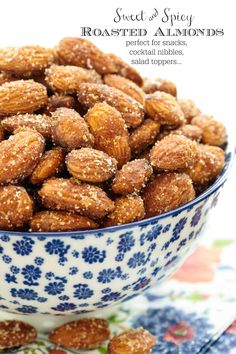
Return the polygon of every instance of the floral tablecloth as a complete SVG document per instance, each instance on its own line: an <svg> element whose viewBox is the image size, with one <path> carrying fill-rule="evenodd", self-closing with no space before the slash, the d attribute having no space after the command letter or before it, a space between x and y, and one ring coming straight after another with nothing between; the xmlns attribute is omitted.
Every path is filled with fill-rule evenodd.
<svg viewBox="0 0 236 354"><path fill-rule="evenodd" d="M198 353L217 354L236 354L236 257L235 213L230 207L230 202L235 188L232 181L226 187L218 206L212 214L201 243L193 255L189 257L173 277L160 286L155 287L115 309L113 314L109 315L108 319L114 334L127 328L143 326L157 337L157 344L152 354L194 354ZM48 353L52 354L87 353L82 351L69 351L63 348L55 347L44 335L39 335L38 341L25 348L19 348L7 353L29 354ZM106 346L89 353L94 354L106 354ZM232 175L231 181L235 180Z"/></svg>

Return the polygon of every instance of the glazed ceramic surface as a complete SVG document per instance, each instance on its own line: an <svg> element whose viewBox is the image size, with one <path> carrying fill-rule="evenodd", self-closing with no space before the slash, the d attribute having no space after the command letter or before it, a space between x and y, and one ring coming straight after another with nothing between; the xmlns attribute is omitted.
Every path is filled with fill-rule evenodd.
<svg viewBox="0 0 236 354"><path fill-rule="evenodd" d="M61 315L78 314L98 310L127 300L135 296L155 283L160 283L172 274L181 264L189 253L193 251L200 236L211 208L216 205L220 191L226 179L228 169L231 164L233 153L228 152L225 167L223 172L216 182L204 193L193 201L175 210L162 215L131 224L92 231L82 232L52 233L32 233L0 232L0 310L20 314L42 314Z"/></svg>

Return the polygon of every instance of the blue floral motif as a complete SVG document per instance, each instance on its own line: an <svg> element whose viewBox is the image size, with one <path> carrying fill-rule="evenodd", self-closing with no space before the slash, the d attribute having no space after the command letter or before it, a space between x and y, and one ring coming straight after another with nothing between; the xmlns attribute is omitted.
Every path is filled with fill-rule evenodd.
<svg viewBox="0 0 236 354"><path fill-rule="evenodd" d="M84 272L83 275L84 278L87 279L92 279L93 277L93 273L90 271L86 272Z"/></svg>
<svg viewBox="0 0 236 354"><path fill-rule="evenodd" d="M71 298L70 297L66 295L61 295L63 296L59 296L59 299L62 301L67 301Z"/></svg>
<svg viewBox="0 0 236 354"><path fill-rule="evenodd" d="M23 305L23 306L16 309L18 311L24 314L28 314L37 313L37 307L28 305Z"/></svg>
<svg viewBox="0 0 236 354"><path fill-rule="evenodd" d="M120 240L118 244L118 251L121 253L125 253L131 250L135 244L135 242L134 238L132 234L132 232L127 232L125 233L120 235Z"/></svg>
<svg viewBox="0 0 236 354"><path fill-rule="evenodd" d="M188 236L188 240L191 240L194 236L194 231L192 231Z"/></svg>
<svg viewBox="0 0 236 354"><path fill-rule="evenodd" d="M224 332L216 342L214 342L213 346L209 348L206 352L206 354L230 354L232 351L232 354L233 354L233 351L236 347L236 334L230 333L226 331L227 332Z"/></svg>
<svg viewBox="0 0 236 354"><path fill-rule="evenodd" d="M41 272L40 268L33 265L26 265L22 270L22 272L21 272L25 279L23 283L26 285L32 286L36 286L40 284L36 281L41 277L42 272Z"/></svg>
<svg viewBox="0 0 236 354"><path fill-rule="evenodd" d="M116 261L119 262L123 261L124 257L124 253L121 253L117 254L117 256L115 258Z"/></svg>
<svg viewBox="0 0 236 354"><path fill-rule="evenodd" d="M53 240L47 243L45 246L46 251L51 255L57 255L64 256L66 252L67 254L68 248L71 246L66 246L65 248L65 245L63 241L59 240L55 239L57 240Z"/></svg>
<svg viewBox="0 0 236 354"><path fill-rule="evenodd" d="M74 293L74 297L76 297L78 299L86 299L92 297L92 296L94 293L94 291L89 288L87 284L76 284L78 285L74 285L75 290L76 289Z"/></svg>
<svg viewBox="0 0 236 354"><path fill-rule="evenodd" d="M185 246L187 243L187 239L186 238L182 240L181 240L177 248L177 252L179 252L181 248Z"/></svg>
<svg viewBox="0 0 236 354"><path fill-rule="evenodd" d="M17 284L17 280L15 275L13 274L6 273L5 278L5 280L9 283L13 283Z"/></svg>
<svg viewBox="0 0 236 354"><path fill-rule="evenodd" d="M69 275L73 275L77 274L79 270L78 269L77 267L70 267L69 271Z"/></svg>
<svg viewBox="0 0 236 354"><path fill-rule="evenodd" d="M159 224L158 224L153 227L152 228L151 230L146 233L144 238L142 238L141 245L143 245L146 239L147 242L148 241L152 242L152 241L156 240L158 236L162 233L162 230L163 226Z"/></svg>
<svg viewBox="0 0 236 354"><path fill-rule="evenodd" d="M45 303L47 300L47 298L43 297L38 297L37 301L41 303Z"/></svg>
<svg viewBox="0 0 236 354"><path fill-rule="evenodd" d="M84 260L86 262L90 264L97 263L97 262L102 263L106 257L106 251L104 250L100 251L95 247L90 246L85 248L84 249L82 252L82 257Z"/></svg>
<svg viewBox="0 0 236 354"><path fill-rule="evenodd" d="M18 290L14 288L10 289L12 297L16 297L30 301L35 300L38 298L38 293L31 289L20 289Z"/></svg>
<svg viewBox="0 0 236 354"><path fill-rule="evenodd" d="M146 261L145 253L143 252L136 252L138 253L134 253L132 257L129 259L128 264L129 268L135 268L139 266L145 265Z"/></svg>
<svg viewBox="0 0 236 354"><path fill-rule="evenodd" d="M0 246L0 254L2 254L4 250L2 246Z"/></svg>
<svg viewBox="0 0 236 354"><path fill-rule="evenodd" d="M15 266L11 266L11 268L10 269L13 274L18 274L20 272L20 268L19 268Z"/></svg>
<svg viewBox="0 0 236 354"><path fill-rule="evenodd" d="M108 294L103 296L101 299L102 301L107 302L119 300L121 297L121 293L117 292L112 292Z"/></svg>
<svg viewBox="0 0 236 354"><path fill-rule="evenodd" d="M49 283L47 286L46 285L44 289L48 294L52 295L56 295L61 294L64 290L64 283L62 282L53 282Z"/></svg>
<svg viewBox="0 0 236 354"><path fill-rule="evenodd" d="M35 243L36 242L31 239L33 238L27 238L25 237L20 240L19 240L14 243L13 244L13 249L18 255L25 256L29 255L32 251L32 248Z"/></svg>
<svg viewBox="0 0 236 354"><path fill-rule="evenodd" d="M167 224L163 229L162 232L164 233L168 232L171 226L171 224Z"/></svg>
<svg viewBox="0 0 236 354"><path fill-rule="evenodd" d="M105 283L109 283L116 278L117 274L116 276L116 271L111 269L112 268L107 268L109 269L103 269L103 270L99 272L99 274L97 278L98 282L105 284Z"/></svg>
<svg viewBox="0 0 236 354"><path fill-rule="evenodd" d="M138 291L147 287L149 284L151 280L150 278L148 279L147 277L144 277L140 278L135 282L131 285L133 285L133 289L134 291Z"/></svg>
<svg viewBox="0 0 236 354"><path fill-rule="evenodd" d="M43 264L44 263L44 259L41 257L36 257L34 261L36 265L40 265L39 266Z"/></svg>
<svg viewBox="0 0 236 354"><path fill-rule="evenodd" d="M176 224L174 228L172 238L171 236L170 242L173 242L179 239L180 238L180 234L182 230L183 230L185 225L187 221L187 218L185 217L183 218L181 218L177 224Z"/></svg>
<svg viewBox="0 0 236 354"><path fill-rule="evenodd" d="M2 258L4 262L8 264L12 262L12 258L7 255L4 255Z"/></svg>
<svg viewBox="0 0 236 354"><path fill-rule="evenodd" d="M78 260L79 256L79 252L75 250L73 250L72 254L74 258L77 258Z"/></svg>
<svg viewBox="0 0 236 354"><path fill-rule="evenodd" d="M55 307L51 307L51 309L55 311L64 312L74 310L77 308L75 304L74 303L70 303L64 302L66 303L61 303L59 304Z"/></svg>
<svg viewBox="0 0 236 354"><path fill-rule="evenodd" d="M192 218L191 221L191 223L190 223L192 227L196 226L199 222L201 217L201 210L202 208L200 207L196 209L195 213Z"/></svg>
<svg viewBox="0 0 236 354"><path fill-rule="evenodd" d="M1 237L1 241L5 242L9 242L10 239L8 235L3 234Z"/></svg>

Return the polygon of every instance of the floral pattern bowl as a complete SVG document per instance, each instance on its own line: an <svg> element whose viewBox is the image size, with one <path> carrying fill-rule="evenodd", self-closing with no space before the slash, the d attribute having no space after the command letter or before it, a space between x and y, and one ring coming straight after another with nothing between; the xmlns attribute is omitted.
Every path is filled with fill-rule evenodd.
<svg viewBox="0 0 236 354"><path fill-rule="evenodd" d="M194 250L211 208L216 205L219 193L226 179L233 157L233 150L228 149L225 166L223 171L215 183L206 191L194 200L177 209L162 215L130 224L102 229L82 232L48 233L0 232L0 310L18 314L68 315L92 312L128 300L156 283L160 283L172 274L182 263L188 254Z"/></svg>

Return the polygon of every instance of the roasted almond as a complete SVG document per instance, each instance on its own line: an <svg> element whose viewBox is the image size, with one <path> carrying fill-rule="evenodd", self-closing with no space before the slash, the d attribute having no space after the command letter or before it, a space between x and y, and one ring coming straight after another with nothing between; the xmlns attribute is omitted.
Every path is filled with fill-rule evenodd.
<svg viewBox="0 0 236 354"><path fill-rule="evenodd" d="M183 173L176 173L166 173L158 175L145 187L143 195L143 199L145 208L146 216L150 217L161 214L174 209L190 201L195 198L195 193L192 182L191 178L187 174Z"/></svg>
<svg viewBox="0 0 236 354"><path fill-rule="evenodd" d="M45 152L31 175L29 179L30 183L35 184L39 184L43 182L45 180L54 176L55 176L63 170L65 163L65 156L66 154L62 147L57 147Z"/></svg>
<svg viewBox="0 0 236 354"><path fill-rule="evenodd" d="M108 354L147 354L151 353L152 349L156 343L156 339L151 333L146 330L142 328L138 328L136 329L130 329L123 332L117 335L112 338L108 345Z"/></svg>
<svg viewBox="0 0 236 354"><path fill-rule="evenodd" d="M132 195L128 195L116 199L115 202L115 209L109 214L107 216L104 222L104 226L112 226L124 224L129 223L143 219L145 215L145 212L142 198L139 196Z"/></svg>
<svg viewBox="0 0 236 354"><path fill-rule="evenodd" d="M58 95L56 94L49 97L47 105L44 110L45 110L45 113L49 113L49 114L53 112L58 108L64 107L67 108L76 109L77 103L73 96L65 95Z"/></svg>
<svg viewBox="0 0 236 354"><path fill-rule="evenodd" d="M178 102L180 106L182 111L183 111L185 118L188 123L191 123L192 120L195 116L200 114L201 113L199 109L194 102L190 99L178 99Z"/></svg>
<svg viewBox="0 0 236 354"><path fill-rule="evenodd" d="M85 117L87 123L91 132L94 137L95 141L95 147L99 150L106 152L109 156L114 157L118 163L118 167L120 167L127 162L130 158L129 135L126 127L125 122L121 115L119 111L105 103L97 103L89 110Z"/></svg>
<svg viewBox="0 0 236 354"><path fill-rule="evenodd" d="M7 131L13 133L16 129L21 128L30 128L37 131L46 138L50 138L51 134L52 118L46 115L34 114L29 114L28 113L24 114L14 115L6 118L1 121L2 127Z"/></svg>
<svg viewBox="0 0 236 354"><path fill-rule="evenodd" d="M168 170L176 170L188 167L195 162L198 156L198 151L196 142L189 139L184 136L178 135L174 135L170 134L162 139L163 140L158 141L152 149L150 153L150 161L152 166L159 169Z"/></svg>
<svg viewBox="0 0 236 354"><path fill-rule="evenodd" d="M144 81L143 87L142 87L144 92L148 94L154 93L154 92L158 91L162 91L167 93L175 97L177 96L177 89L175 84L171 81L159 78L158 78L154 80L146 79Z"/></svg>
<svg viewBox="0 0 236 354"><path fill-rule="evenodd" d="M144 103L145 98L145 94L141 88L136 84L132 81L119 75L111 74L107 74L109 75L105 75L104 80L105 84L112 87L116 88L120 90L129 96L130 96L141 104L143 105Z"/></svg>
<svg viewBox="0 0 236 354"><path fill-rule="evenodd" d="M73 150L67 155L66 162L68 170L72 175L82 181L94 183L98 183L103 182L113 177L116 172L117 168L117 161L102 151L90 148L82 148L78 150Z"/></svg>
<svg viewBox="0 0 236 354"><path fill-rule="evenodd" d="M26 323L18 320L8 320L4 321L1 321L0 324L0 348L1 350L13 348L29 344L35 340L37 336L37 333L34 327L29 324Z"/></svg>
<svg viewBox="0 0 236 354"><path fill-rule="evenodd" d="M14 230L23 226L27 224L31 218L33 214L33 202L24 187L16 186L0 186L0 230ZM1 335L0 337L0 344L1 342Z"/></svg>
<svg viewBox="0 0 236 354"><path fill-rule="evenodd" d="M55 144L56 144L69 149L70 150L93 145L94 139L90 132L85 120L74 110L72 109L61 107L56 110L56 111L52 113L52 117L54 120L52 127L52 138Z"/></svg>
<svg viewBox="0 0 236 354"><path fill-rule="evenodd" d="M195 141L200 142L200 141L202 138L203 130L199 127L195 125L189 124L185 124L187 125L184 125L175 130L171 131L171 134L183 135L188 138Z"/></svg>
<svg viewBox="0 0 236 354"><path fill-rule="evenodd" d="M2 71L1 73L0 71L0 85L5 84L3 83L14 81L18 79L12 74L13 73L7 72Z"/></svg>
<svg viewBox="0 0 236 354"><path fill-rule="evenodd" d="M79 182L80 181L69 179L71 180L60 178L53 178L45 181L39 193L42 200L43 204L46 208L76 212L88 217L97 219L103 217L114 209L114 204L112 200L108 198L106 194L101 188L91 185Z"/></svg>
<svg viewBox="0 0 236 354"><path fill-rule="evenodd" d="M38 163L42 155L44 150L45 144L43 137L38 132L31 130L25 130L13 135L7 140L2 141L0 144L0 184L13 183L21 181L31 174L34 169Z"/></svg>
<svg viewBox="0 0 236 354"><path fill-rule="evenodd" d="M94 70L90 70L83 68L75 66L52 65L51 67L46 70L46 80L52 90L60 93L67 94L71 94L75 93L79 89L79 85L81 82L102 83L101 76Z"/></svg>
<svg viewBox="0 0 236 354"><path fill-rule="evenodd" d="M37 232L54 232L69 231L86 230L98 228L99 225L92 220L84 216L74 213L63 211L50 211L46 210L36 213L32 218L30 224L30 231Z"/></svg>
<svg viewBox="0 0 236 354"><path fill-rule="evenodd" d="M63 325L57 328L49 335L49 339L55 344L73 349L82 350L96 349L100 347L103 343L109 339L110 335L109 324L105 319L91 318L84 318Z"/></svg>
<svg viewBox="0 0 236 354"><path fill-rule="evenodd" d="M226 129L224 125L220 122L217 121L210 116L204 115L197 115L199 116L195 116L192 120L192 124L199 127L203 130L202 137L202 143L212 145L216 146L220 146L224 144L226 140Z"/></svg>
<svg viewBox="0 0 236 354"><path fill-rule="evenodd" d="M124 165L121 170L117 172L116 176L112 184L112 191L115 193L124 195L129 194L140 191L144 186L145 188L146 183L151 176L153 171L147 160L143 159L137 159L132 161L131 161Z"/></svg>
<svg viewBox="0 0 236 354"><path fill-rule="evenodd" d="M146 96L146 111L150 118L155 120L164 125L176 126L180 126L184 124L185 120L184 115L176 99L171 95L165 92L157 91L156 93L150 94Z"/></svg>
<svg viewBox="0 0 236 354"><path fill-rule="evenodd" d="M80 38L63 38L59 43L57 50L57 54L61 63L77 66L89 69L93 69L102 74L113 73L117 70L115 65L111 59L93 44L93 43L86 39Z"/></svg>
<svg viewBox="0 0 236 354"><path fill-rule="evenodd" d="M54 59L53 52L51 49L45 48L38 46L25 46L21 47L9 47L4 49L0 49L0 70L14 72L12 73L21 74L41 71L47 67L52 63Z"/></svg>
<svg viewBox="0 0 236 354"><path fill-rule="evenodd" d="M144 117L144 113L142 105L132 98L121 91L115 88L100 84L86 83L82 83L78 92L78 98L79 102L87 108L91 108L97 103L101 102L105 102L111 106L117 109L121 114L127 125L131 127L135 127L141 124Z"/></svg>
<svg viewBox="0 0 236 354"><path fill-rule="evenodd" d="M1 124L0 122L0 142L4 140L4 130L2 125Z"/></svg>
<svg viewBox="0 0 236 354"><path fill-rule="evenodd" d="M29 113L33 112L37 110L46 104L48 99L46 87L32 80L16 80L18 81L7 82L0 86L0 114L6 114L4 115L19 113Z"/></svg>
<svg viewBox="0 0 236 354"><path fill-rule="evenodd" d="M130 134L129 144L131 149L132 155L138 155L150 145L154 143L157 137L157 135L160 129L160 123L151 119L146 119L140 126L133 130Z"/></svg>

